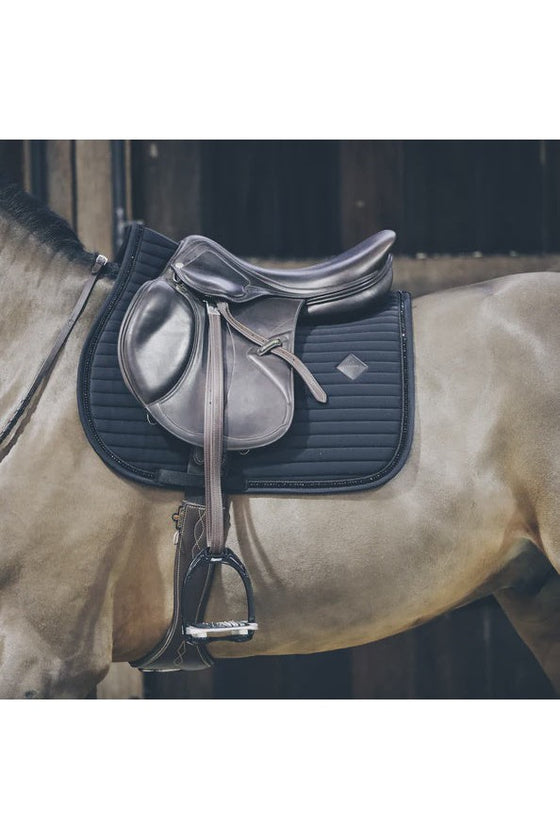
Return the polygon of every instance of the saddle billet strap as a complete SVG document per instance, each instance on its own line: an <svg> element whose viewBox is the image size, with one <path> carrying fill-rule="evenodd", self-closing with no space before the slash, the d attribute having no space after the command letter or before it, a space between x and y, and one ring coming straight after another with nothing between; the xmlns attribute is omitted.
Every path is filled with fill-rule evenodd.
<svg viewBox="0 0 560 840"><path fill-rule="evenodd" d="M0 445L4 442L20 421L33 396L54 365L59 353L64 345L83 310L93 290L102 270L108 262L108 258L101 254L98 254L91 268L91 276L82 291L69 317L59 332L49 353L41 365L29 389L0 433Z"/></svg>
<svg viewBox="0 0 560 840"><path fill-rule="evenodd" d="M184 609L182 603L183 580L194 559L204 547L206 541L205 530L205 518L206 510L203 497L192 498L183 500L176 517L177 534L177 546L175 554L173 592L174 603L172 619L167 631L155 647L144 656L129 663L134 667L147 672L156 671L201 670L212 666L213 660L203 644L193 645L186 640L183 633L182 624ZM190 588L190 599L189 610L194 610L196 620L200 620L204 613L215 566L211 566L206 570L206 574L193 577Z"/></svg>

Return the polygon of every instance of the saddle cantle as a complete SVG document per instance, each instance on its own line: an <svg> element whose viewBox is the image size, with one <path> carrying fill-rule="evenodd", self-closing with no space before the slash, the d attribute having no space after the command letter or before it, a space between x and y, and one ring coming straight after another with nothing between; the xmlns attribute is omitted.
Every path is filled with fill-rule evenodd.
<svg viewBox="0 0 560 840"><path fill-rule="evenodd" d="M182 241L158 278L143 285L133 298L120 326L118 348L119 363L126 385L155 421L177 438L203 450L205 491L205 544L193 558L185 574L182 592L182 634L187 645L198 646L200 662L209 663L203 644L213 638L248 642L257 628L254 618L252 586L245 565L225 545L227 511L222 492L222 465L225 450L249 450L275 443L288 431L294 415L294 371L298 373L315 400L324 404L328 396L307 366L294 353L296 330L301 312L310 320L339 320L355 314L366 305L383 301L392 284L391 257L387 254L396 234L385 230L339 256L308 268L287 271L267 269L242 261L209 239L195 235ZM248 620L204 623L204 611L216 565L228 565L240 575L247 595Z"/></svg>

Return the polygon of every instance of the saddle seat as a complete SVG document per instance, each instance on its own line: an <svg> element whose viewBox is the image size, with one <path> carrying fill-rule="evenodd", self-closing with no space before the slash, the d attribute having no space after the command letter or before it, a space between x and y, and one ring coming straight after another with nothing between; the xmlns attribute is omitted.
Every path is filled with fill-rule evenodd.
<svg viewBox="0 0 560 840"><path fill-rule="evenodd" d="M170 262L168 269L181 282L204 297L218 298L239 304L267 296L302 299L308 314L312 316L338 317L360 309L383 297L390 289L392 278L387 255L395 239L395 232L385 229L338 256L307 267L296 269L283 269L267 268L249 263L233 255L222 246L206 237L193 235L184 239Z"/></svg>

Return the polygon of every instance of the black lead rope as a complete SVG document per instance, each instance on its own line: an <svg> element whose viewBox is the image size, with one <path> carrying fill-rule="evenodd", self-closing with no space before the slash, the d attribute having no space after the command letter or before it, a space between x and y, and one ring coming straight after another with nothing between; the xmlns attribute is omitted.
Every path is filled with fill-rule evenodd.
<svg viewBox="0 0 560 840"><path fill-rule="evenodd" d="M57 358L60 351L64 345L83 310L94 288L101 271L108 262L108 258L101 254L98 254L91 269L91 276L82 291L68 319L63 326L57 336L50 352L41 365L29 389L0 433L0 445L6 440L19 423L39 386L51 370Z"/></svg>

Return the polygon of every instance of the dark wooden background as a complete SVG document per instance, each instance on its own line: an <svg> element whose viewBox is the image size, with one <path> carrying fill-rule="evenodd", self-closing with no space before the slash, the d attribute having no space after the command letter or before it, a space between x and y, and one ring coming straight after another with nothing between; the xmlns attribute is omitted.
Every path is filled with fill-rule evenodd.
<svg viewBox="0 0 560 840"><path fill-rule="evenodd" d="M560 142L552 141L145 141L128 142L112 141L114 232L121 217L139 219L174 238L201 231L241 255L281 259L323 257L349 247L383 226L398 231L397 255L560 253ZM491 598L442 616L415 630L360 648L310 656L270 657L218 663L212 673L146 675L144 687L146 697L290 698L551 698L552 689L535 661ZM0 141L0 167L48 202L53 186L49 177L46 141ZM67 216L76 228L76 201L70 203ZM70 152L69 167L76 165Z"/></svg>
<svg viewBox="0 0 560 840"><path fill-rule="evenodd" d="M560 251L560 143L554 141L248 141L164 142L146 141L133 144L134 212L151 224L158 223L169 235L182 236L186 230L202 231L238 253L281 258L306 258L335 253L386 226L398 231L396 254L481 252L492 253ZM173 195L173 201L162 202L161 195Z"/></svg>

